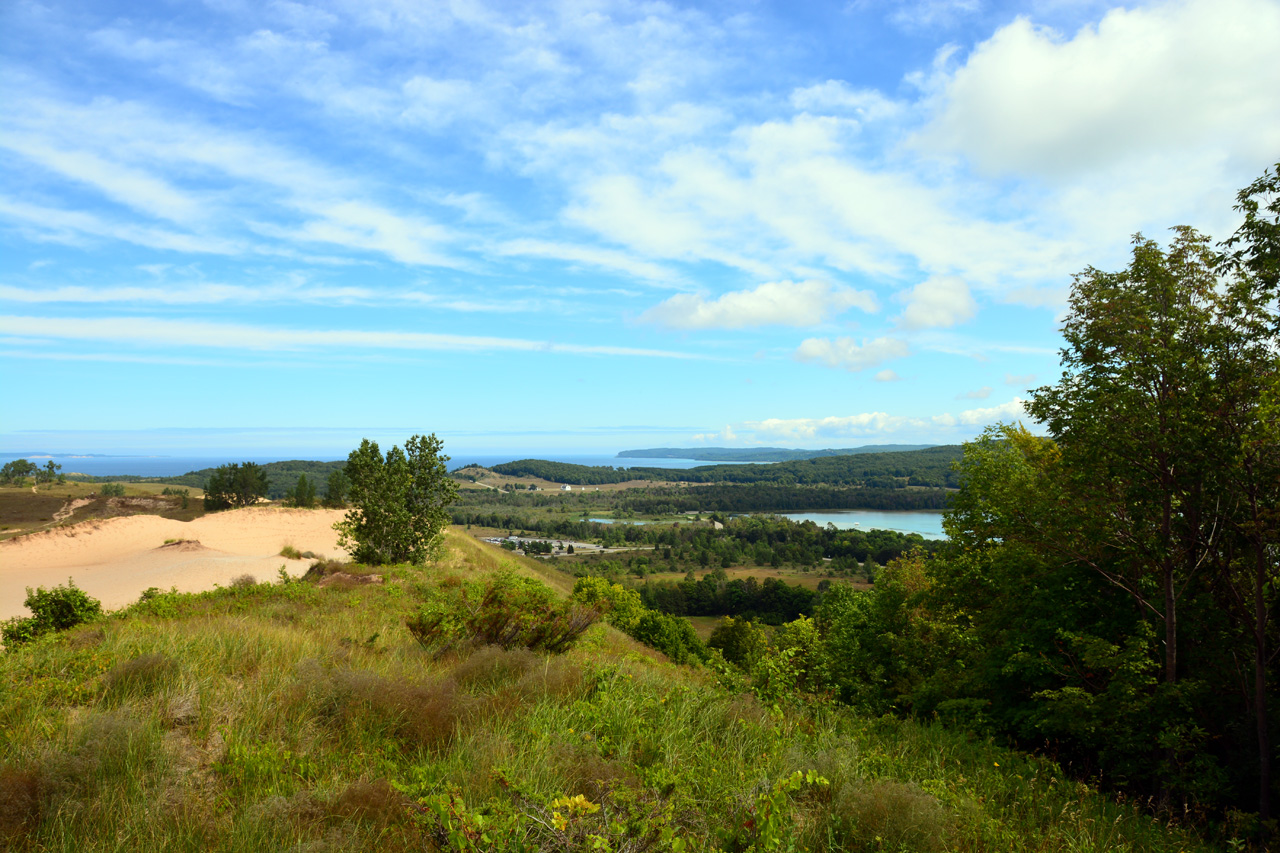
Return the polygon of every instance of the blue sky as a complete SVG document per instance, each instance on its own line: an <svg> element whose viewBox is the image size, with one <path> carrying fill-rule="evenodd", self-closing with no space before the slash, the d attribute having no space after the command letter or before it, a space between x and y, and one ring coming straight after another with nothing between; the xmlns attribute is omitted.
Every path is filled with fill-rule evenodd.
<svg viewBox="0 0 1280 853"><path fill-rule="evenodd" d="M603 452L658 445L825 447L968 440L992 421L1018 419L1028 389L1057 379L1058 322L1074 272L1125 265L1130 235L1188 223L1222 239L1235 228L1234 193L1280 158L1280 1L1203 0L1122 4L1041 0L855 0L847 3L417 2L410 0L113 3L10 0L0 12L0 368L8 402L0 414L0 450L343 453L363 436L399 442L414 432L437 432L451 451Z"/></svg>

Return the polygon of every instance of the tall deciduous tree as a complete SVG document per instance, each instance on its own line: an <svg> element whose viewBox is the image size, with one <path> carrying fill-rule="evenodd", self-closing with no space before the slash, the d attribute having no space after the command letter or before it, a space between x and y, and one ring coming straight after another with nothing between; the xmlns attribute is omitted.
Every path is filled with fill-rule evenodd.
<svg viewBox="0 0 1280 853"><path fill-rule="evenodd" d="M437 548L444 528L449 522L448 508L456 495L456 484L448 477L446 463L450 457L441 454L442 442L432 434L426 437L415 435L406 442L404 450L395 445L384 456L376 443L366 439L350 454L344 470L350 483L349 500L351 507L343 520L335 524L341 545L351 551L356 560L372 564L409 562L419 564L426 562Z"/></svg>
<svg viewBox="0 0 1280 853"><path fill-rule="evenodd" d="M1130 594L1139 606L1164 626L1164 681L1171 685L1179 679L1178 604L1190 585L1202 574L1218 529L1217 497L1208 491L1214 473L1209 456L1217 397L1211 357L1217 280L1216 257L1205 237L1182 227L1167 254L1153 241L1135 237L1131 266L1114 274L1091 268L1076 277L1063 333L1068 345L1062 352L1064 373L1057 385L1039 388L1026 406L1029 413L1048 427L1060 450L1070 499L1089 510L1090 522L1066 551Z"/></svg>
<svg viewBox="0 0 1280 853"><path fill-rule="evenodd" d="M204 505L206 510L215 510L246 506L256 502L258 498L266 495L269 487L268 478L264 469L254 462L224 464L216 468L204 486Z"/></svg>
<svg viewBox="0 0 1280 853"><path fill-rule="evenodd" d="M1273 618L1280 578L1280 305L1280 168L1279 164L1239 193L1236 210L1244 214L1244 223L1226 243L1220 267L1225 280L1220 292L1220 330L1213 352L1221 395L1216 466L1220 474L1217 490L1226 504L1226 546L1220 554L1219 565L1228 603L1238 617L1253 654L1253 707L1259 759L1259 815L1264 824L1272 817L1272 756L1266 672L1280 650Z"/></svg>

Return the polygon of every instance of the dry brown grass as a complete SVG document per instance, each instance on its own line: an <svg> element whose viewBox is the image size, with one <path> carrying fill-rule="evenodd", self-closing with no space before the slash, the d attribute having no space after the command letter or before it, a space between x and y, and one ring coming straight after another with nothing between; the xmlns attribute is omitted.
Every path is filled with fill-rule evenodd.
<svg viewBox="0 0 1280 853"><path fill-rule="evenodd" d="M162 653L151 653L120 662L103 675L103 684L107 697L117 700L127 695L148 695L177 673L179 668L175 662Z"/></svg>
<svg viewBox="0 0 1280 853"><path fill-rule="evenodd" d="M522 676L541 662L539 656L528 649L518 648L507 650L495 645L489 645L481 648L471 654L454 669L453 678L464 688L485 690L504 685Z"/></svg>
<svg viewBox="0 0 1280 853"><path fill-rule="evenodd" d="M865 783L849 782L835 791L830 806L832 826L843 850L909 850L918 853L932 853L946 849L950 828L947 814L940 801L914 784L888 780Z"/></svg>
<svg viewBox="0 0 1280 853"><path fill-rule="evenodd" d="M43 799L43 785L40 776L35 770L15 767L0 767L0 840L16 846L32 831L40 821Z"/></svg>

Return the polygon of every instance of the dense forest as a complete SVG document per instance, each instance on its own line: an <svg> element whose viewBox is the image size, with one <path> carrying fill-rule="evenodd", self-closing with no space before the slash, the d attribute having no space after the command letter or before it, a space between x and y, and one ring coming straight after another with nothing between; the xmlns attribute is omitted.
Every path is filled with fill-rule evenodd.
<svg viewBox="0 0 1280 853"><path fill-rule="evenodd" d="M741 448L710 447L702 448L656 448L620 451L617 458L667 458L722 462L776 462L802 460L821 457L886 452L897 452L926 449L934 445L889 444L885 445L870 445L854 448L812 450L769 447Z"/></svg>
<svg viewBox="0 0 1280 853"><path fill-rule="evenodd" d="M962 454L960 446L951 445L914 450L830 456L775 463L701 466L689 469L636 468L615 468L607 466L588 466L534 459L519 460L495 466L490 470L513 477L534 477L571 485L599 485L637 480L675 481L693 483L771 483L781 485L836 485L887 488L911 486L953 487L957 484L951 464Z"/></svg>

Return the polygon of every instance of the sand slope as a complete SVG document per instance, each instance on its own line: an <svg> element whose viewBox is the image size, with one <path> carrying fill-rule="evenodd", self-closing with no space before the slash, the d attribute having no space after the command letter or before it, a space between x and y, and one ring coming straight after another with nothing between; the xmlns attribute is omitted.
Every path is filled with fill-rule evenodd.
<svg viewBox="0 0 1280 853"><path fill-rule="evenodd" d="M339 510L306 510L252 507L207 515L188 523L144 515L90 521L0 542L0 619L30 614L23 605L26 587L53 586L72 578L78 586L102 602L104 609L115 609L135 601L142 591L150 587L196 591L227 584L234 578L248 573L260 580L274 580L282 563L295 575L309 566L310 560L288 560L277 555L285 544L324 556L347 558L331 525L345 514ZM198 541L199 545L164 546L166 539Z"/></svg>

